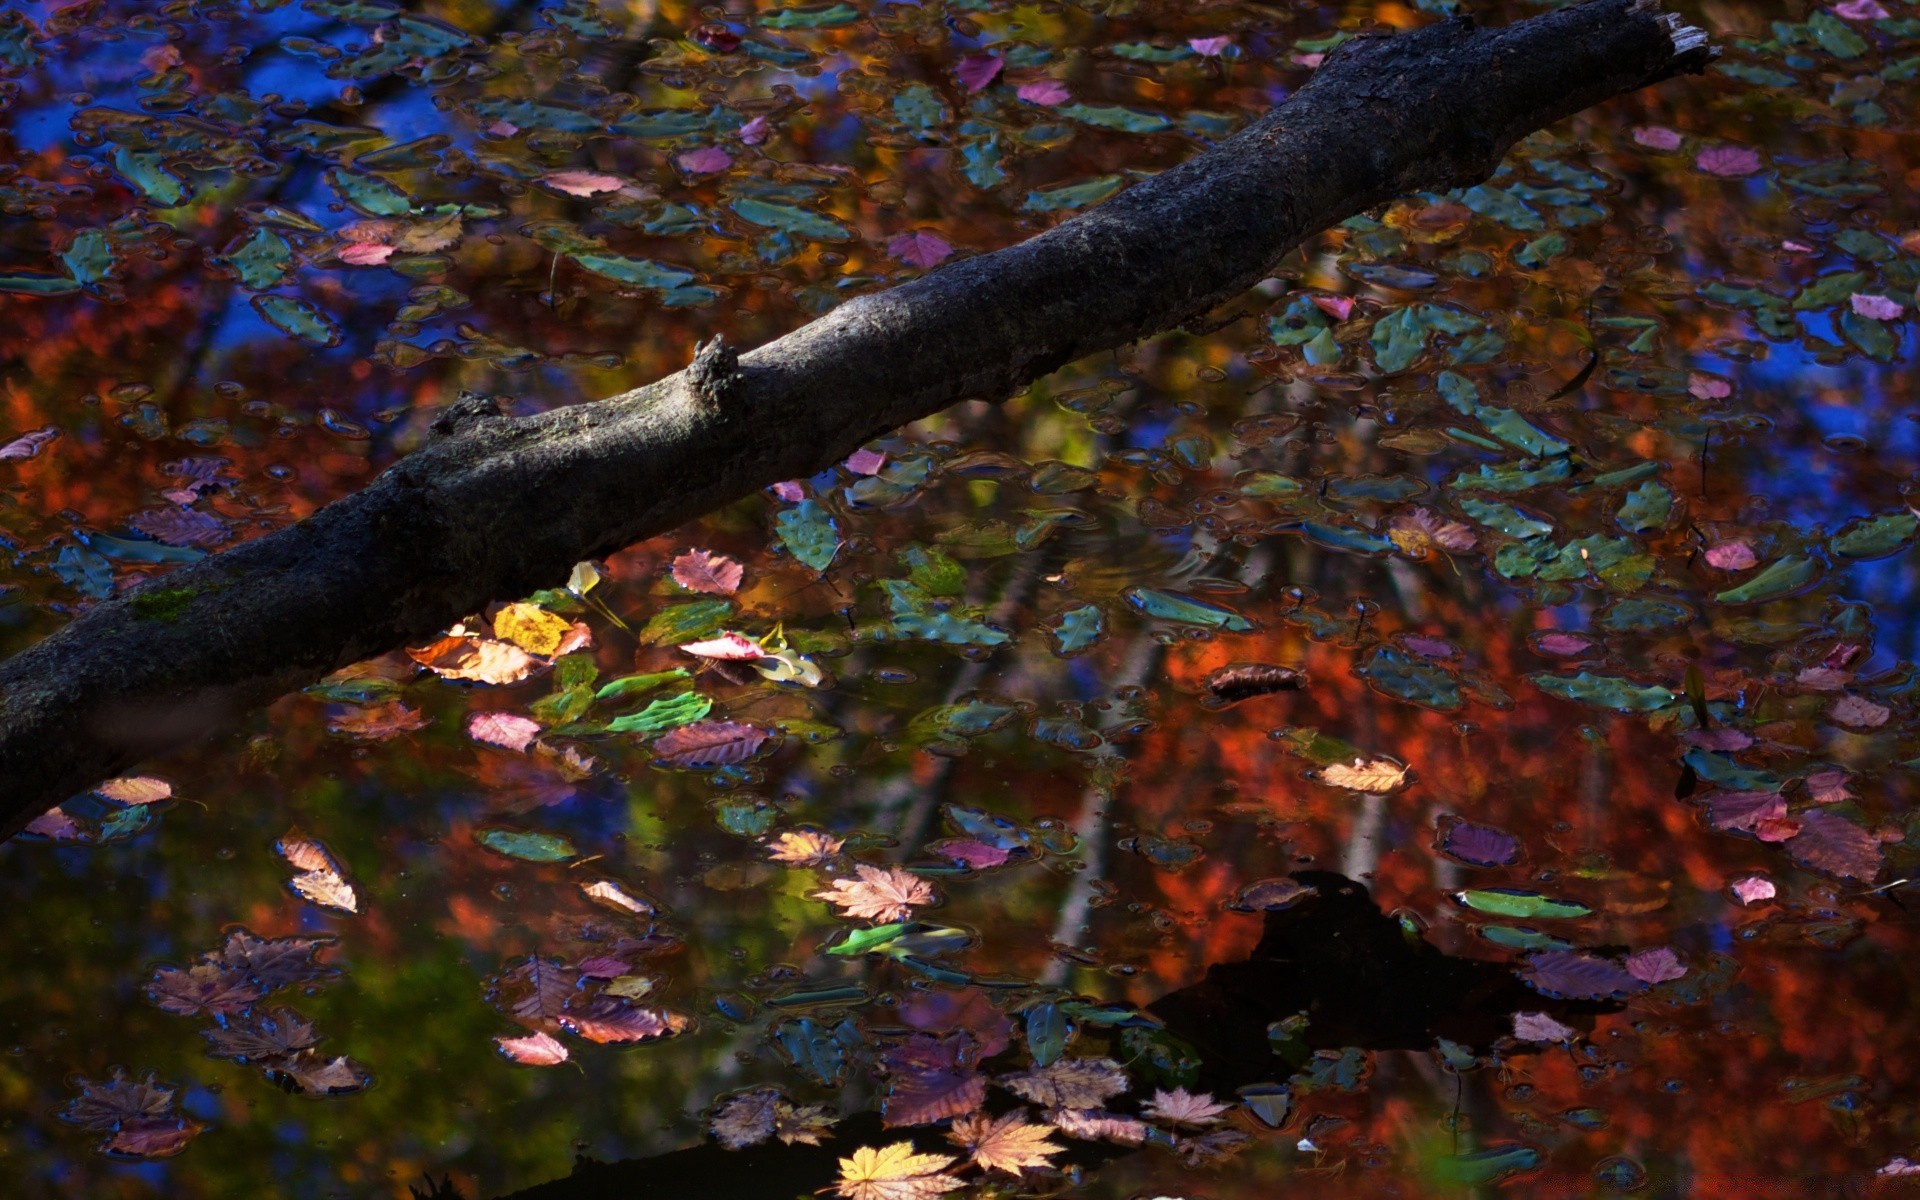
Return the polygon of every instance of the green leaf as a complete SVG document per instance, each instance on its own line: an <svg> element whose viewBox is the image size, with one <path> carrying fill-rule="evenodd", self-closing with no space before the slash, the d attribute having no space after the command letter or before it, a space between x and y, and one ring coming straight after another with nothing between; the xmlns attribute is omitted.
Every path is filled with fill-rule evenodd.
<svg viewBox="0 0 1920 1200"><path fill-rule="evenodd" d="M836 3L824 6L818 5L775 10L758 18L758 23L763 27L778 30L826 28L847 25L859 19L861 11L846 3Z"/></svg>
<svg viewBox="0 0 1920 1200"><path fill-rule="evenodd" d="M1075 209L1098 203L1118 192L1124 186L1125 177L1117 173L1093 178L1079 183L1039 189L1031 192L1021 206L1023 212L1049 212Z"/></svg>
<svg viewBox="0 0 1920 1200"><path fill-rule="evenodd" d="M255 295L250 302L262 317L276 328L296 339L318 346L334 346L342 340L342 331L336 322L306 301L279 295Z"/></svg>
<svg viewBox="0 0 1920 1200"><path fill-rule="evenodd" d="M1920 517L1911 510L1900 511L1860 518L1847 524L1829 542L1830 549L1840 556L1856 559L1877 559L1891 555L1911 543L1920 524Z"/></svg>
<svg viewBox="0 0 1920 1200"><path fill-rule="evenodd" d="M1516 889L1490 888L1464 890L1454 894L1454 900L1470 909L1496 916L1526 919L1573 919L1590 915L1593 909L1574 901L1555 899L1538 892Z"/></svg>
<svg viewBox="0 0 1920 1200"><path fill-rule="evenodd" d="M602 252L576 252L568 256L582 268L608 279L633 286L668 291L692 282L696 277L691 271L654 261Z"/></svg>
<svg viewBox="0 0 1920 1200"><path fill-rule="evenodd" d="M639 632L639 640L654 645L678 645L716 632L734 611L735 605L726 599L708 598L669 606L656 613Z"/></svg>
<svg viewBox="0 0 1920 1200"><path fill-rule="evenodd" d="M840 544L839 530L835 520L817 500L809 497L798 504L781 511L775 519L776 532L782 544L794 558L817 573L824 573L836 557Z"/></svg>
<svg viewBox="0 0 1920 1200"><path fill-rule="evenodd" d="M264 226L256 226L245 239L233 247L219 260L232 267L244 287L257 291L270 289L278 285L292 268L293 260L292 248L285 238L277 232Z"/></svg>
<svg viewBox="0 0 1920 1200"><path fill-rule="evenodd" d="M1105 636L1105 614L1097 605L1086 604L1060 612L1049 624L1049 629L1055 639L1058 651L1062 656L1073 656L1090 648Z"/></svg>
<svg viewBox="0 0 1920 1200"><path fill-rule="evenodd" d="M381 177L368 173L336 167L325 172L325 179L343 201L360 213L371 216L400 216L409 213L413 207L413 197Z"/></svg>
<svg viewBox="0 0 1920 1200"><path fill-rule="evenodd" d="M1818 581L1823 572L1822 564L1808 555L1785 556L1775 561L1744 583L1716 594L1715 601L1724 604L1749 604L1781 598L1794 594Z"/></svg>
<svg viewBox="0 0 1920 1200"><path fill-rule="evenodd" d="M853 235L845 226L817 212L795 205L744 197L730 201L729 207L741 218L754 224L822 241L849 241Z"/></svg>
<svg viewBox="0 0 1920 1200"><path fill-rule="evenodd" d="M683 668L674 668L668 671L631 675L617 678L601 686L593 697L598 701L618 701L637 696L670 682L691 677L689 671Z"/></svg>
<svg viewBox="0 0 1920 1200"><path fill-rule="evenodd" d="M1573 676L1560 676L1541 673L1528 676L1529 681L1548 695L1610 709L1629 712L1648 712L1667 707L1678 698L1670 689L1654 685L1639 685L1620 678L1598 675L1583 671Z"/></svg>
<svg viewBox="0 0 1920 1200"><path fill-rule="evenodd" d="M489 850L508 857L533 862L562 862L577 857L578 852L571 841L561 835L499 827L481 829L475 835L476 841Z"/></svg>
<svg viewBox="0 0 1920 1200"><path fill-rule="evenodd" d="M1670 490L1658 482L1648 482L1630 492L1616 514L1616 519L1622 528L1634 533L1645 533L1664 528L1671 518L1674 498Z"/></svg>
<svg viewBox="0 0 1920 1200"><path fill-rule="evenodd" d="M618 733L655 734L699 720L712 710L712 700L694 690L651 701L643 710L610 721L607 726L608 731Z"/></svg>
<svg viewBox="0 0 1920 1200"><path fill-rule="evenodd" d="M1141 587L1126 589L1123 595L1130 605L1143 614L1154 618L1233 632L1245 632L1254 629L1252 622L1226 606L1184 595Z"/></svg>
<svg viewBox="0 0 1920 1200"><path fill-rule="evenodd" d="M1074 104L1060 107L1056 110L1061 116L1094 126L1128 133L1155 133L1168 131L1174 124L1164 115L1153 111L1122 106L1097 106L1082 104Z"/></svg>

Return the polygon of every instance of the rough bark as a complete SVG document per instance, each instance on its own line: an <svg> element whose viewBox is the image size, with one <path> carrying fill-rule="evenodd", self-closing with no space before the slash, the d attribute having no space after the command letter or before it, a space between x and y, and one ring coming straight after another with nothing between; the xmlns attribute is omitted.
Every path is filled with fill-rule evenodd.
<svg viewBox="0 0 1920 1200"><path fill-rule="evenodd" d="M873 437L966 399L1001 400L1064 364L1174 326L1245 290L1307 236L1397 195L1481 182L1518 138L1610 97L1703 66L1714 54L1703 35L1645 0L1591 0L1493 31L1458 17L1402 36L1359 38L1339 48L1295 96L1218 146L1027 242L949 265L888 291L861 297L747 355L710 345L690 369L604 401L515 420L475 405L447 410L434 440L362 490L298 524L171 573L157 584L101 603L53 636L0 664L0 834L10 834L53 804L138 761L218 731L249 710L350 662L422 639L493 600L556 584L574 563L664 531L774 481L817 473Z"/></svg>

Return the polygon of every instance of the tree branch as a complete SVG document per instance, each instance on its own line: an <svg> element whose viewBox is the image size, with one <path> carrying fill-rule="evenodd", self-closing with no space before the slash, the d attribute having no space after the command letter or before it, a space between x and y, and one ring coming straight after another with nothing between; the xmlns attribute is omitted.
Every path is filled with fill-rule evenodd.
<svg viewBox="0 0 1920 1200"><path fill-rule="evenodd" d="M432 634L497 597L519 595L563 578L572 564L667 530L767 484L824 470L872 437L971 398L999 401L1066 363L1173 326L1246 289L1305 237L1407 191L1445 189L1484 180L1519 138L1602 100L1703 66L1715 55L1703 35L1646 0L1591 0L1493 31L1460 17L1396 37L1361 37L1341 46L1294 97L1218 146L1020 245L954 263L885 292L858 297L788 335L742 356L710 343L688 370L604 401L515 420L479 404L450 408L431 442L361 491L293 526L176 571L151 585L103 602L48 639L0 665L0 834L140 759L184 745L341 666Z"/></svg>

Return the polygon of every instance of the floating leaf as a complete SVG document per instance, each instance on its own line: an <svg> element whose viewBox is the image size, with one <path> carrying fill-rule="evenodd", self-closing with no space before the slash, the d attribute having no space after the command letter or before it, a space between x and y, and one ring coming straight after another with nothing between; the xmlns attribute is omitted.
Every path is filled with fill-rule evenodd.
<svg viewBox="0 0 1920 1200"><path fill-rule="evenodd" d="M832 1187L843 1200L926 1200L965 1185L957 1178L942 1172L955 1161L951 1156L917 1153L912 1142L901 1141L879 1149L861 1147L849 1158L840 1159L840 1180Z"/></svg>
<svg viewBox="0 0 1920 1200"><path fill-rule="evenodd" d="M173 791L171 784L162 779L150 776L131 776L107 780L93 788L95 793L118 803L132 805L146 805L160 802L172 797Z"/></svg>
<svg viewBox="0 0 1920 1200"><path fill-rule="evenodd" d="M794 558L817 573L824 573L837 555L840 544L839 529L833 518L817 500L808 498L778 514L775 524L780 541Z"/></svg>
<svg viewBox="0 0 1920 1200"><path fill-rule="evenodd" d="M914 907L930 904L935 900L934 890L923 878L896 867L878 867L862 863L855 866L856 877L833 880L831 888L811 895L840 907L842 916L886 922L904 921L910 916Z"/></svg>
<svg viewBox="0 0 1920 1200"><path fill-rule="evenodd" d="M410 657L443 678L494 684L511 684L527 678L539 664L525 651L511 643L462 635L447 637L426 647L406 651Z"/></svg>
<svg viewBox="0 0 1920 1200"><path fill-rule="evenodd" d="M703 549L693 549L675 558L671 567L672 577L679 585L692 591L724 595L733 594L740 587L744 573L741 564Z"/></svg>
<svg viewBox="0 0 1920 1200"><path fill-rule="evenodd" d="M699 693L689 691L653 701L645 708L636 713L614 719L606 726L610 732L647 734L658 733L697 721L706 715L712 708L712 699Z"/></svg>
<svg viewBox="0 0 1920 1200"><path fill-rule="evenodd" d="M498 1037L494 1039L501 1053L511 1061L524 1065L537 1066L551 1066L567 1061L570 1056L566 1046L545 1032L537 1031L530 1035L516 1038Z"/></svg>
<svg viewBox="0 0 1920 1200"><path fill-rule="evenodd" d="M1882 863L1882 843L1873 833L1834 813L1822 810L1811 810L1800 815L1801 828L1796 835L1786 840L1785 847L1797 862L1834 876L1870 882L1879 873Z"/></svg>
<svg viewBox="0 0 1920 1200"><path fill-rule="evenodd" d="M1501 889L1471 889L1454 893L1454 900L1473 910L1501 917L1567 919L1583 917L1591 914L1591 908L1573 901L1555 899L1540 893L1525 890Z"/></svg>
<svg viewBox="0 0 1920 1200"><path fill-rule="evenodd" d="M1818 581L1822 573L1822 567L1816 560L1805 556L1788 556L1775 561L1745 583L1718 593L1714 598L1716 602L1724 604L1750 604L1781 598L1798 593Z"/></svg>
<svg viewBox="0 0 1920 1200"><path fill-rule="evenodd" d="M1522 980L1540 992L1553 998L1594 1000L1623 998L1644 990L1647 985L1616 963L1584 952L1566 951L1541 951L1528 956L1518 973Z"/></svg>
<svg viewBox="0 0 1920 1200"><path fill-rule="evenodd" d="M1487 867L1511 865L1520 858L1521 844L1518 838L1497 828L1443 816L1434 847L1448 857L1470 866Z"/></svg>
<svg viewBox="0 0 1920 1200"><path fill-rule="evenodd" d="M497 639L510 643L531 654L550 657L558 652L572 630L571 622L534 604L514 603L503 606L494 617L493 632Z"/></svg>
<svg viewBox="0 0 1920 1200"><path fill-rule="evenodd" d="M542 730L536 721L507 712L483 712L470 715L467 724L468 735L476 741L523 753Z"/></svg>
<svg viewBox="0 0 1920 1200"><path fill-rule="evenodd" d="M1019 1096L1050 1109L1091 1109L1100 1107L1110 1098L1127 1090L1130 1084L1126 1073L1119 1063L1107 1058L1063 1059L1048 1065L1001 1077L998 1082Z"/></svg>
<svg viewBox="0 0 1920 1200"><path fill-rule="evenodd" d="M1254 629L1252 622L1230 608L1189 596L1142 587L1126 589L1123 595L1130 605L1148 617L1234 632L1245 632Z"/></svg>
<svg viewBox="0 0 1920 1200"><path fill-rule="evenodd" d="M578 851L570 840L561 835L499 827L492 827L476 831L475 839L481 846L504 856L532 862L563 862L578 856Z"/></svg>
<svg viewBox="0 0 1920 1200"><path fill-rule="evenodd" d="M255 295L250 303L268 323L292 337L317 346L330 347L338 344L343 338L342 330L336 322L306 301L278 295Z"/></svg>
<svg viewBox="0 0 1920 1200"><path fill-rule="evenodd" d="M771 738L769 731L756 726L735 722L701 721L673 729L655 741L652 747L656 760L671 766L690 769L705 769L742 762L753 757Z"/></svg>
<svg viewBox="0 0 1920 1200"><path fill-rule="evenodd" d="M1002 1171L1010 1173L1050 1167L1052 1156L1065 1152L1065 1148L1048 1139L1056 1130L1050 1125L1029 1123L1022 1109L995 1118L981 1113L955 1119L948 1135L950 1139L970 1152L971 1164L984 1171Z"/></svg>

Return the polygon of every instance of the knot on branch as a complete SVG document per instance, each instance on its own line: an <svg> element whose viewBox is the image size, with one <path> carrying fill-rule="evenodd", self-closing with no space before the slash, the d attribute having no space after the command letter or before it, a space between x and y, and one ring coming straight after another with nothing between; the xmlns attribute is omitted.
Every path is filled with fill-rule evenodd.
<svg viewBox="0 0 1920 1200"><path fill-rule="evenodd" d="M738 369L738 352L721 337L716 336L711 341L697 346L694 358L686 371L686 381L704 407L717 410L724 408L737 393L741 379Z"/></svg>
<svg viewBox="0 0 1920 1200"><path fill-rule="evenodd" d="M497 397L462 391L457 399L434 418L430 426L431 433L437 437L449 437L462 432L485 419L503 417Z"/></svg>

